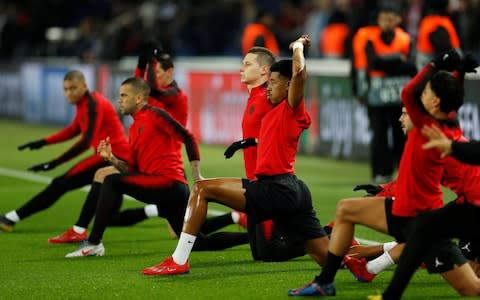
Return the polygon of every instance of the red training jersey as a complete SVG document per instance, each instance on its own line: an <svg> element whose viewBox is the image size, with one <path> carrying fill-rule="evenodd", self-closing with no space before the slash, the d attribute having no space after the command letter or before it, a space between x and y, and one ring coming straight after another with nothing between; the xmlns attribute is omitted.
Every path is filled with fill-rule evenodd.
<svg viewBox="0 0 480 300"><path fill-rule="evenodd" d="M155 81L153 74L146 76L145 70L142 70L137 67L135 71L135 76L146 80L149 84L151 91L147 101L149 105L161 108L167 112L184 127L186 126L188 118L188 98L184 91L179 88L177 83L173 80L168 86L160 87ZM152 72L153 67L149 66L148 71Z"/></svg>
<svg viewBox="0 0 480 300"><path fill-rule="evenodd" d="M422 135L420 131L423 126L435 124L440 127L447 137L455 139L462 135L459 127L448 127L443 121L442 123L432 117L424 110L423 106L417 96L424 87L425 82L434 74L434 69L430 64L425 67L406 85L402 91L401 96L403 103L414 125L414 127L408 135L401 160L399 168L395 193L396 195L392 210L394 215L406 217L411 217L415 216L420 212L442 207L443 203L441 187L441 181L444 171L444 159L440 158L440 153L436 150L422 150L422 145L426 142L426 138Z"/></svg>
<svg viewBox="0 0 480 300"><path fill-rule="evenodd" d="M263 117L259 135L257 162L255 172L256 177L265 176L270 176L282 174L294 174L295 157L298 150L298 143L301 133L310 126L311 119L305 108L303 99L297 107L293 109L289 104L286 98Z"/></svg>
<svg viewBox="0 0 480 300"><path fill-rule="evenodd" d="M81 134L81 139L55 160L59 163L65 162L79 155L85 151L90 147L94 150L94 155L99 155L95 152L100 141L110 137L110 141L114 155L123 160L128 159L128 144L123 127L117 114L115 109L110 101L98 92L91 92L87 92L75 105L76 111L75 116L71 124L59 132L52 135L46 138L47 145L62 142Z"/></svg>
<svg viewBox="0 0 480 300"><path fill-rule="evenodd" d="M262 120L266 113L273 109L273 106L267 97L266 83L251 89L242 120L242 128L243 138L258 138L259 136L261 124ZM253 146L243 149L245 171L246 177L250 180L254 180L255 176L254 174L257 157L257 146Z"/></svg>
<svg viewBox="0 0 480 300"><path fill-rule="evenodd" d="M461 203L465 201L477 206L480 206L480 166L465 164L457 160L453 156L448 156L445 160L445 173L442 179L442 184L452 190L457 196L457 202ZM466 137L462 137L456 141L466 141Z"/></svg>
<svg viewBox="0 0 480 300"><path fill-rule="evenodd" d="M187 183L184 172L181 152L179 149L179 141L184 143L186 147L188 157L190 161L200 160L198 144L193 135L178 122L171 117L166 111L146 104L142 109L133 115L134 121L129 129L130 157L128 161L130 172L136 172L149 175L160 175L182 183Z"/></svg>

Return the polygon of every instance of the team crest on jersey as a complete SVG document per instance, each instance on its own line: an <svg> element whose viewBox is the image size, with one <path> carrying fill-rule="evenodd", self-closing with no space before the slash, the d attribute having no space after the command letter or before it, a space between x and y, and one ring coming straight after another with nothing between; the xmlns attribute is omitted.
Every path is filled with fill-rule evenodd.
<svg viewBox="0 0 480 300"><path fill-rule="evenodd" d="M252 104L249 108L249 114L253 114L255 110L254 106Z"/></svg>

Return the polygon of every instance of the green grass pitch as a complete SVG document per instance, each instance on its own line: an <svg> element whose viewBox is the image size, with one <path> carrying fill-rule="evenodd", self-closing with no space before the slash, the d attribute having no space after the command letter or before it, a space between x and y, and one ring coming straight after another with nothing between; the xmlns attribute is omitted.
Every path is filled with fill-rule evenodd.
<svg viewBox="0 0 480 300"><path fill-rule="evenodd" d="M47 238L62 232L75 222L86 193L80 189L67 194L51 208L35 215L18 224L13 233L0 233L0 299L222 299L287 299L286 290L305 284L318 274L320 268L306 256L284 263L269 263L253 262L247 245L217 252L194 252L191 256L191 271L189 275L173 277L146 277L141 274L142 268L158 263L173 252L177 241L169 237L164 221L160 219L151 219L132 227L107 229L103 241L107 251L104 257L80 259L65 259L63 255L74 250L77 245L48 245ZM333 218L336 202L341 198L362 195L351 191L354 185L368 182L369 172L367 164L299 156L296 167L297 175L307 183L312 193L316 210L321 222L325 223ZM25 142L49 135L59 128L27 124L16 121L0 120L0 169L7 173L12 170L25 171L29 166L49 160L63 151L70 143L49 146L39 150L19 152L16 147ZM0 212L5 212L18 207L43 188L45 184L26 179L21 179L0 174ZM231 160L225 160L223 156L224 147L201 145L202 172L205 177L228 176L240 177L243 173L241 154L237 153ZM385 288L393 273L389 270L379 276L370 284L358 283L347 270L340 270L336 279L337 299L362 299ZM456 292L446 285L438 275L429 275L422 270L417 272L405 295L405 299L451 299L457 297ZM355 236L376 241L389 241L388 237L358 226ZM39 174L52 177L65 171L74 162L70 162L52 171ZM143 205L135 201L125 201L125 205L131 207ZM229 211L226 207L212 206L215 210ZM227 230L238 231L238 226L230 226Z"/></svg>

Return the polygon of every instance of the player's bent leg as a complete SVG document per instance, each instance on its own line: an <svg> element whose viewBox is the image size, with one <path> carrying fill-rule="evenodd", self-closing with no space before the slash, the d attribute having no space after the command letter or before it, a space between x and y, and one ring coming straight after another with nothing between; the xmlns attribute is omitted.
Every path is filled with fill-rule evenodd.
<svg viewBox="0 0 480 300"><path fill-rule="evenodd" d="M340 200L337 205L336 212L335 225L332 231L329 249L330 252L338 256L342 256L347 253L354 235L354 224L361 224L383 232L387 232L387 225L383 197L364 197L362 198L353 198Z"/></svg>
<svg viewBox="0 0 480 300"><path fill-rule="evenodd" d="M466 263L461 266L455 266L452 270L445 272L441 274L444 279L462 296L480 296L480 280L475 273L469 264Z"/></svg>
<svg viewBox="0 0 480 300"><path fill-rule="evenodd" d="M328 252L329 242L328 236L324 236L324 237L307 240L305 243L305 252L318 264L323 267L325 264L326 257Z"/></svg>
<svg viewBox="0 0 480 300"><path fill-rule="evenodd" d="M220 203L236 210L243 211L245 207L245 198L244 193L245 191L242 187L241 179L235 178L217 178L213 179L208 179L199 181L195 183L192 189L185 214L184 221L183 232L194 235L198 233L206 217L209 201Z"/></svg>
<svg viewBox="0 0 480 300"><path fill-rule="evenodd" d="M97 170L94 175L94 181L96 182L103 183L104 180L106 176L119 173L119 172L115 167L111 166L106 166L108 167L104 167Z"/></svg>

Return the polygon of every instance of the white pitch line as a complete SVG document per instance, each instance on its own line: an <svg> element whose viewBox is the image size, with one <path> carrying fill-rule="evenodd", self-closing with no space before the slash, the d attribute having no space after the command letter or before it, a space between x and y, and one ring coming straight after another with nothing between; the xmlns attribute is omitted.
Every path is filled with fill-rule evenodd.
<svg viewBox="0 0 480 300"><path fill-rule="evenodd" d="M28 172L11 169L0 167L0 175L2 176L11 177L23 180L42 183L49 184L53 178L48 176L33 174ZM380 242L368 240L356 237L355 239L359 241L361 244L370 245L380 244ZM222 215L227 212L219 210L213 209L208 209L208 214L214 216ZM90 190L90 185L81 188L81 190L87 192ZM135 199L127 195L124 196L130 200L135 200Z"/></svg>

